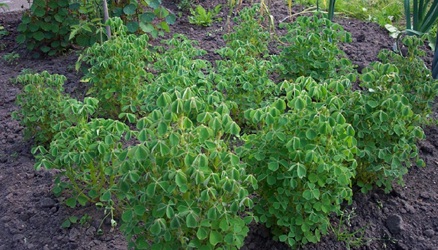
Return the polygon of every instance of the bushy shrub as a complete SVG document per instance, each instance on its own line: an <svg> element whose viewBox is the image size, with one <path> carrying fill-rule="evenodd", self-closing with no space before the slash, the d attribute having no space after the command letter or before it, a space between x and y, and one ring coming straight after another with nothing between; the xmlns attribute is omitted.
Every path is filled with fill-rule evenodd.
<svg viewBox="0 0 438 250"><path fill-rule="evenodd" d="M77 68L81 62L88 63L89 67L83 81L90 83L90 88L87 94L92 96L98 99L100 103L99 112L103 117L117 118L122 111L135 113L139 111L140 102L137 98L138 94L141 90L152 78L152 74L147 72L146 69L148 62L153 60L153 55L148 48L148 37L144 35L139 36L127 34L127 30L120 18L115 18L110 20L111 27L113 28L113 38L101 44L95 44L83 52L79 58Z"/></svg>
<svg viewBox="0 0 438 250"><path fill-rule="evenodd" d="M123 123L119 121L96 118L98 119L84 120L75 126L71 126L57 133L47 149L41 146L34 149L33 152L36 156L37 161L36 168L56 169L60 170L58 175L55 180L53 192L58 196L68 189L70 197L65 201L67 205L74 208L78 204L85 205L89 202L94 204L100 202L111 203L115 196L115 184L118 180L120 173L120 168L124 150L123 139L126 134L129 139L130 132L129 127Z"/></svg>
<svg viewBox="0 0 438 250"><path fill-rule="evenodd" d="M368 191L374 186L382 187L387 191L391 190L394 180L403 183L402 177L407 173L408 169L412 164L411 160L416 159L420 166L424 164L419 158L418 151L416 144L418 140L424 138L423 130L418 125L421 117L413 112L413 106L407 97L410 93L405 90L398 68L389 64L384 64L376 62L364 69L363 73L360 77L360 86L363 90L355 91L353 95L343 100L346 104L345 111L347 121L351 123L356 131L356 135L358 151L358 163L356 181L363 191Z"/></svg>
<svg viewBox="0 0 438 250"><path fill-rule="evenodd" d="M140 93L138 98L142 100L141 110L148 113L157 108L156 103L158 97L164 92L176 89L180 90L183 89L196 86L198 92L202 92L204 97L208 97L213 90L213 85L212 81L208 75L208 72L212 71L212 66L210 62L199 58L207 53L196 47L197 43L188 39L182 35L175 35L173 38L163 41L164 45L162 47L158 47L154 62L151 66L151 69L155 75L153 83L146 85Z"/></svg>
<svg viewBox="0 0 438 250"><path fill-rule="evenodd" d="M255 133L244 137L245 145L239 149L240 154L247 165L248 172L253 173L257 179L259 187L256 191L256 196L254 212L260 221L271 228L276 238L292 246L309 242L317 242L323 234L327 233L329 223L329 215L334 212L338 214L342 202L351 200L352 194L351 186L356 164L354 157L356 150L355 130L346 120L342 112L343 102L337 95L349 91L350 85L349 80L334 81L329 84L316 82L310 78L299 78L295 83L289 82L284 82L278 87L286 93L284 97L279 98L268 107L246 111L245 116L249 121L260 126L260 130Z"/></svg>
<svg viewBox="0 0 438 250"><path fill-rule="evenodd" d="M403 92L411 104L413 113L421 115L420 124L430 123L433 118L429 116L432 112L432 106L438 93L438 81L433 79L429 68L425 64L422 58L425 56L425 52L421 48L424 44L425 38L421 38L416 36L407 36L403 38L403 43L407 49L406 55L387 50L384 50L379 53L378 57L381 62L391 64L397 67L400 73L398 75Z"/></svg>
<svg viewBox="0 0 438 250"><path fill-rule="evenodd" d="M281 51L279 55L274 57L278 65L278 72L286 79L295 79L301 76L310 76L318 81L332 78L348 74L354 72L352 64L346 57L344 52L338 48L338 44L342 42L351 42L351 34L343 30L342 26L324 18L320 18L316 15L310 17L306 16L299 17L293 23L281 25L289 31L281 39L285 45L280 46Z"/></svg>
<svg viewBox="0 0 438 250"><path fill-rule="evenodd" d="M56 133L73 125L79 122L90 114L94 113L97 106L97 100L89 99L84 103L78 102L64 94L63 84L66 80L66 76L55 74L50 74L46 71L42 72L43 73L19 75L15 81L25 85L22 92L17 97L16 103L20 106L19 110L12 113L12 115L15 119L19 120L21 125L25 127L24 132L25 139L33 138L35 145L48 145L51 141ZM81 106L81 110L75 109L77 105ZM76 102L74 106L71 102Z"/></svg>
<svg viewBox="0 0 438 250"><path fill-rule="evenodd" d="M17 42L21 44L25 44L27 49L35 52L34 56L38 57L42 54L55 55L55 54L66 50L71 44L69 40L70 27L78 23L77 17L70 12L68 0L34 0L29 10L24 12L21 23L18 27L20 34L17 38Z"/></svg>
<svg viewBox="0 0 438 250"><path fill-rule="evenodd" d="M29 10L23 13L22 21L17 30L21 33L17 38L17 42L21 44L25 44L28 50L34 51L34 56L38 57L42 54L53 55L65 51L74 44L85 47L91 46L97 41L101 42L108 39L104 28L103 16L99 13L103 13L102 1L98 0L79 1L59 0L34 0ZM169 25L175 22L175 15L171 13L161 5L161 0L145 1L132 1L123 0L119 1L109 1L108 7L110 17L117 17L121 18L129 33L146 33L152 37L156 37L170 31Z"/></svg>
<svg viewBox="0 0 438 250"><path fill-rule="evenodd" d="M131 241L131 245L138 249L237 249L243 245L243 241L248 231L247 223L252 222L252 217L241 217L252 204L247 188L249 182L256 186L255 179L247 173L239 157L232 153L224 138L238 135L240 130L237 124L232 120L226 107L218 103L219 107L215 108L215 103L209 104L189 87L181 91L164 92L157 100L157 109L138 121L136 136L139 143L129 148L126 160L121 169L122 175L118 183L120 192L118 199L124 201L123 224L121 228Z"/></svg>
<svg viewBox="0 0 438 250"><path fill-rule="evenodd" d="M218 90L224 93L228 102L232 108L232 116L238 123L246 127L249 125L244 123L243 112L250 108L258 108L269 100L273 98L273 92L275 88L274 82L270 79L270 75L273 69L273 63L269 60L268 49L268 44L270 40L270 34L261 26L262 18L258 17L258 5L242 10L236 21L240 24L234 27L234 31L224 36L226 43L225 47L217 51L223 59L216 61L216 70L213 75L213 78Z"/></svg>

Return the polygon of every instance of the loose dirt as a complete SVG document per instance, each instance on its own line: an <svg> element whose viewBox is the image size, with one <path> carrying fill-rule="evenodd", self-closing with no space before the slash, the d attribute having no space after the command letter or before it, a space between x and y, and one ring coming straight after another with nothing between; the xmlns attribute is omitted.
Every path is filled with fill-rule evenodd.
<svg viewBox="0 0 438 250"><path fill-rule="evenodd" d="M91 206L72 210L62 204L62 199L54 197L51 192L53 173L49 171L35 171L33 167L34 160L30 152L31 142L23 140L21 126L11 118L11 112L17 109L15 99L22 86L12 83L12 79L25 69L35 72L47 71L65 75L68 79L65 86L66 92L78 96L84 96L84 87L80 80L81 74L74 71L78 50L54 58L32 59L29 54L15 43L16 29L20 21L21 13L13 13L0 13L0 22L11 34L0 39L0 120L0 250L20 249L128 249L124 238L117 229L112 231L101 210ZM419 143L421 154L428 167L423 168L412 167L405 178L406 186L396 188L388 195L378 189L366 195L356 192L352 206L345 206L344 215L341 220L333 217L333 232L323 238L319 244L307 245L301 249L346 249L350 247L354 249L438 249L438 191L437 187L438 175L438 127L425 127L427 139ZM387 31L375 24L337 16L336 21L352 34L353 42L342 46L347 55L360 69L376 59L377 53L382 49L390 49L395 41L389 37ZM227 30L225 23L228 11L225 7L220 15L224 20L206 28L190 25L187 19L187 13L183 13L172 28L173 32L183 33L191 39L199 40L199 46L208 52L206 59L215 60L219 56L213 51L225 45L222 36ZM290 249L283 244L273 241L269 230L260 225L253 224L242 250ZM277 22L284 19L288 13L283 1L272 0L271 11ZM86 214L92 218L83 224L77 223L66 229L61 228L61 224L71 215L81 218ZM18 52L21 56L17 61L10 64L1 59L6 53ZM219 3L226 7L226 1L215 0L202 2L204 7L211 8ZM163 1L168 8L176 13L180 11L172 1ZM105 231L100 237L96 233L99 226ZM430 51L426 62L429 67L432 57ZM303 9L295 8L295 13Z"/></svg>

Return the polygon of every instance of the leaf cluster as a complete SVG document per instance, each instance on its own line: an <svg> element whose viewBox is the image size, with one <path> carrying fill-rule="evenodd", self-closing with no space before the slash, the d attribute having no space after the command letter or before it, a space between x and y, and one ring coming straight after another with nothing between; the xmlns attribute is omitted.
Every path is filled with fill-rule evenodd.
<svg viewBox="0 0 438 250"><path fill-rule="evenodd" d="M217 51L223 60L216 60L216 70L213 75L215 85L218 90L224 93L229 104L232 108L232 117L242 125L244 122L243 112L250 108L257 108L264 104L271 97L275 87L274 81L270 79L270 74L273 70L274 66L270 59L268 52L268 44L270 41L270 34L262 27L263 17L256 17L259 9L258 5L254 5L253 7L241 10L239 18L235 21L240 24L234 27L234 31L224 36L226 46Z"/></svg>
<svg viewBox="0 0 438 250"><path fill-rule="evenodd" d="M301 76L310 76L318 81L333 78L354 72L352 63L346 57L344 52L338 48L338 44L342 42L351 42L351 34L344 31L342 27L338 24L334 23L327 19L318 17L317 14L312 16L302 16L297 18L295 22L281 25L287 29L287 34L280 38L284 44L280 47L281 53L273 59L278 63L278 71L284 79L295 79Z"/></svg>
<svg viewBox="0 0 438 250"><path fill-rule="evenodd" d="M432 118L428 116L432 113L432 106L438 93L438 81L433 79L431 75L430 69L427 68L422 58L425 56L425 52L420 49L424 44L426 37L410 36L405 36L402 41L403 44L407 50L406 55L387 50L383 50L379 53L378 57L381 62L392 64L398 68L399 72L403 72L403 74L399 74L400 84L403 89L404 94L412 105L412 109L414 113L420 115L421 119L419 124L422 125L429 122Z"/></svg>
<svg viewBox="0 0 438 250"><path fill-rule="evenodd" d="M386 192L391 191L393 182L403 183L402 177L408 172L408 168L412 165L411 160L416 159L418 167L425 165L419 158L416 142L425 137L422 128L418 126L420 122L420 115L414 113L412 109L413 105L408 98L400 77L399 69L393 65L376 62L366 69L360 77L360 85L364 90L355 92L349 99L346 109L346 118L353 126L357 132L358 162L356 181L364 192L376 185L384 188Z"/></svg>
<svg viewBox="0 0 438 250"><path fill-rule="evenodd" d="M350 86L349 80L334 81L329 84L316 82L310 78L299 78L294 83L286 81L277 86L286 95L276 99L270 106L258 109L251 109L245 112L245 116L250 122L261 126L257 132L244 137L245 144L239 150L249 172L256 176L259 187L256 193L260 196L255 205L254 212L260 221L270 227L277 238L291 246L319 241L321 236L327 233L330 213L340 213L340 206L343 201L350 201L352 197L351 183L355 173L356 163L355 159L356 147L355 132L353 128L346 120L340 108L344 102L337 96L344 94Z"/></svg>
<svg viewBox="0 0 438 250"><path fill-rule="evenodd" d="M63 85L66 80L65 76L54 74L52 75L45 71L39 74L25 74L17 77L17 82L25 85L21 93L17 97L16 103L20 106L19 110L12 113L13 118L19 120L21 125L25 126L24 134L27 139L33 138L35 143L45 145L50 143L56 133L71 126L84 119L89 115L93 114L97 105L97 100L93 99L89 99L86 103L79 102L66 96L63 92Z"/></svg>
<svg viewBox="0 0 438 250"><path fill-rule="evenodd" d="M188 17L190 23L193 24L201 26L211 26L211 25L216 18L220 11L222 6L219 3L218 5L213 8L215 9L210 10L206 10L205 8L200 5L197 5L195 9L190 9L191 16Z"/></svg>
<svg viewBox="0 0 438 250"><path fill-rule="evenodd" d="M65 50L70 46L69 35L71 26L77 24L78 20L72 14L69 8L69 0L34 0L29 10L23 13L22 20L18 27L20 33L17 37L17 42L21 44L25 44L27 49L35 52L34 56L38 58L41 54L54 55Z"/></svg>
<svg viewBox="0 0 438 250"><path fill-rule="evenodd" d="M113 38L101 44L97 43L85 50L79 58L76 68L79 68L80 64L84 62L90 65L84 77L84 82L89 82L90 86L87 94L96 98L100 101L99 112L107 117L117 118L122 111L131 112L138 112L140 103L137 96L146 82L151 80L153 74L146 72L146 67L148 60L152 60L152 52L149 51L148 36L144 35L137 36L132 34L128 35L127 30L120 18L115 18L108 21L113 28Z"/></svg>
<svg viewBox="0 0 438 250"><path fill-rule="evenodd" d="M122 199L128 203L122 217L124 224L122 228L130 239L135 239L134 246L139 249L166 249L175 248L216 249L220 248L237 249L241 246L248 231L246 224L252 221L251 217L244 219L239 215L252 205L247 188L248 179L254 178L247 174L238 156L231 152L222 138L227 135L239 136L240 128L229 116L229 111L225 105L215 102L209 103L200 95L189 87L181 91L164 92L157 100L157 108L147 116L138 120L135 134L139 143L128 149L127 158L123 167L123 175L118 183Z"/></svg>
<svg viewBox="0 0 438 250"><path fill-rule="evenodd" d="M161 5L161 0L138 1L138 0L123 0L119 1L111 1L109 7L112 17L119 17L122 19L130 33L145 33L149 34L154 38L164 35L164 32L169 32L170 30L169 26L175 22L176 18L174 14Z"/></svg>

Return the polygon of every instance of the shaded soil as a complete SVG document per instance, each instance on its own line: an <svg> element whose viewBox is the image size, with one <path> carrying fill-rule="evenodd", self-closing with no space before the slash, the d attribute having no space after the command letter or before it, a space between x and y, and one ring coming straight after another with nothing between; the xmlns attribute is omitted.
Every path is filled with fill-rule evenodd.
<svg viewBox="0 0 438 250"><path fill-rule="evenodd" d="M22 139L22 127L11 118L11 112L17 109L14 103L21 86L13 83L10 79L15 77L24 69L29 69L35 72L47 71L65 75L68 79L65 86L66 92L76 95L82 96L84 87L79 80L81 75L73 70L77 57L77 51L72 51L67 54L55 58L33 59L20 47L14 41L17 34L16 29L20 21L21 13L0 13L0 22L11 34L0 39L0 250L19 249L127 249L125 239L117 230L111 231L108 221L103 218L103 211L91 206L72 210L64 206L61 199L53 196L51 190L54 173L47 171L35 171L33 167L34 159L30 153L31 143ZM427 140L420 142L421 154L427 165L426 169L413 167L405 177L406 187L397 187L389 195L377 190L365 195L357 192L352 205L346 207L342 221L333 217L333 232L323 238L319 244L307 245L301 249L345 249L349 247L359 249L438 249L438 192L437 188L438 174L438 127L427 127L426 129ZM374 61L379 50L392 47L394 40L389 37L387 31L372 23L368 23L346 18L338 17L335 21L341 24L348 31L352 33L353 43L343 45L344 50L349 57L360 69ZM228 10L224 9L221 14L223 21L206 28L189 25L186 12L171 29L176 32L186 34L190 39L199 40L199 46L208 52L206 58L210 60L219 59L214 51L225 45L222 36L227 30L225 23ZM290 249L283 244L273 241L268 229L254 223L242 249ZM284 19L288 14L283 2L272 0L271 11L277 22ZM60 228L62 224L71 214L80 218L86 214L92 218L82 225L78 222L67 229ZM6 53L16 52L20 54L20 58L10 64L1 59ZM204 7L210 8L219 3L226 5L224 1L215 0L203 2ZM173 2L163 1L169 9L175 12L179 11ZM105 233L99 237L96 233L100 226ZM429 66L432 58L430 54L426 61ZM301 11L296 7L295 12Z"/></svg>

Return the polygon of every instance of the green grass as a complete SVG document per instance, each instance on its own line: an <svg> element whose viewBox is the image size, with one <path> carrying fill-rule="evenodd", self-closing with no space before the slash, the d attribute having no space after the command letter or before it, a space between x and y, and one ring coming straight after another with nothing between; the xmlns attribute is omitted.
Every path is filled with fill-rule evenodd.
<svg viewBox="0 0 438 250"><path fill-rule="evenodd" d="M356 18L362 20L366 20L378 23L379 25L383 26L386 24L396 24L404 20L404 16L403 1L401 0L337 0L335 6L335 15L339 15L341 14ZM301 0L296 2L299 4L306 5L316 5L317 0ZM319 3L320 9L327 10L329 0L320 0Z"/></svg>

